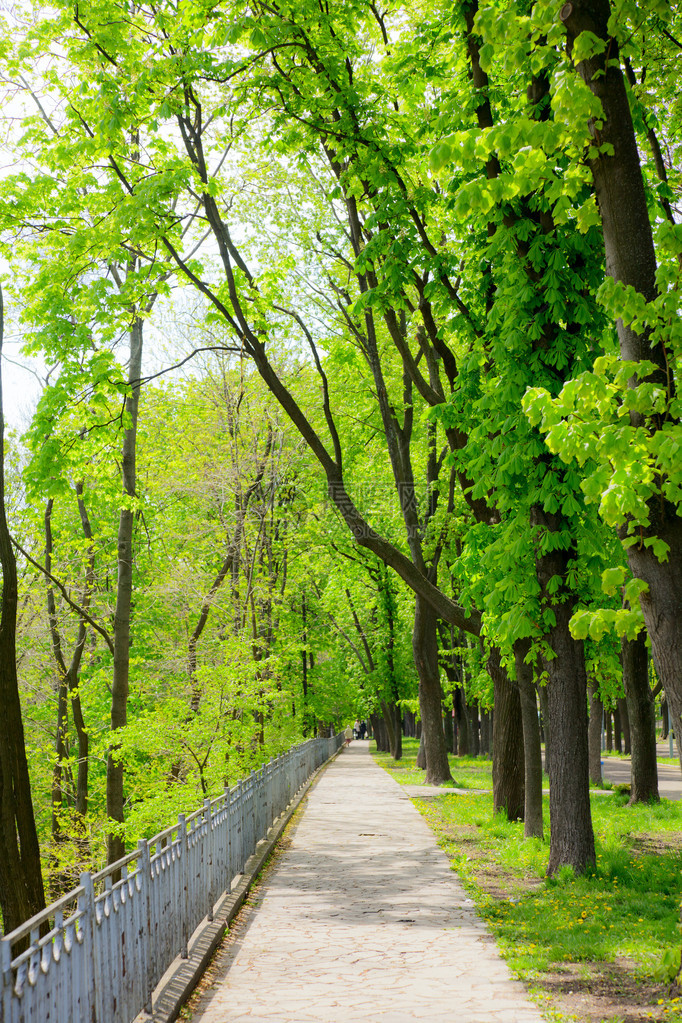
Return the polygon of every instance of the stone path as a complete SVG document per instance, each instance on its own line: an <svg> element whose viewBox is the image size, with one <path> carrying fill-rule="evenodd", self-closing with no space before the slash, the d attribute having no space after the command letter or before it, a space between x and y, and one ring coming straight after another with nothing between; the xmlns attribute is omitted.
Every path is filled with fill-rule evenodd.
<svg viewBox="0 0 682 1023"><path fill-rule="evenodd" d="M543 1017L500 958L485 925L478 916L421 816L397 783L370 759L367 743L354 742L325 770L309 795L289 843L267 875L254 907L220 956L213 971L213 986L202 995L192 1018L193 1023L352 1023L359 1021L451 1023L540 1023Z"/></svg>

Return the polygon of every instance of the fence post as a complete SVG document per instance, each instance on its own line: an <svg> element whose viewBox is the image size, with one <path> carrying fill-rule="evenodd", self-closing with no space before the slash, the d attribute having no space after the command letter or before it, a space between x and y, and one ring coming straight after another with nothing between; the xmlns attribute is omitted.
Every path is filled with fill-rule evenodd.
<svg viewBox="0 0 682 1023"><path fill-rule="evenodd" d="M142 951L142 963L144 975L145 1004L144 1009L147 1014L152 1015L152 995L153 991L152 976L152 955L151 894L150 890L151 880L150 854L147 840L141 839L137 842L138 852L138 873L140 880L140 889L141 907L144 914L144 929L145 939Z"/></svg>
<svg viewBox="0 0 682 1023"><path fill-rule="evenodd" d="M10 1023L11 1018L11 1008L13 984L11 966L12 955L11 950L11 943L7 938L3 937L0 941L1 958L0 967L2 971L2 1018L5 1023Z"/></svg>
<svg viewBox="0 0 682 1023"><path fill-rule="evenodd" d="M179 814L178 822L180 846L181 878L181 888L183 893L182 904L182 945L181 958L188 959L188 945L189 935L188 931L189 911L189 849L185 814Z"/></svg>
<svg viewBox="0 0 682 1023"><path fill-rule="evenodd" d="M99 1001L103 996L102 987L101 954L97 926L95 901L93 880L90 872L82 872L79 879L83 892L78 901L84 923L84 947L88 948L90 954L83 957L89 962L87 984L87 999L90 1018L96 1023L104 1023L103 1004Z"/></svg>
<svg viewBox="0 0 682 1023"><path fill-rule="evenodd" d="M215 900L213 890L213 834L211 824L211 799L205 798L203 803L204 813L204 820L206 835L206 842L205 846L206 854L206 858L204 863L208 892L208 911L207 916L209 921L213 921L214 917L213 909Z"/></svg>

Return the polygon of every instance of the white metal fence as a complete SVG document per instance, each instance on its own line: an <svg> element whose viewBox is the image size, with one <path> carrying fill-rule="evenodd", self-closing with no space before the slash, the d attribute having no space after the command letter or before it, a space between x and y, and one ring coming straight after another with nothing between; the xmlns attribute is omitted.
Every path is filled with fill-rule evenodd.
<svg viewBox="0 0 682 1023"><path fill-rule="evenodd" d="M78 887L0 940L2 979L2 1023L129 1023L143 1010L151 1011L152 992L177 954L187 956L187 942L204 917L212 919L213 907L245 865L260 840L314 771L333 755L344 740L342 735L326 739L312 739L270 762L216 799L206 799L202 807L148 841L140 840L137 850L96 874L82 873ZM28 948L17 952L28 940Z"/></svg>

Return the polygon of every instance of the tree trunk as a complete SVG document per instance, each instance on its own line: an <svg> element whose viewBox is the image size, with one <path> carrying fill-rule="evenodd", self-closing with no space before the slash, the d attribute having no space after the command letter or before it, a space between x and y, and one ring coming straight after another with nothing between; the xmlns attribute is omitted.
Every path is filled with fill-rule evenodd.
<svg viewBox="0 0 682 1023"><path fill-rule="evenodd" d="M596 863L589 794L587 696L583 644L571 637L568 625L572 612L572 605L563 604L555 607L557 626L552 630L551 641L554 658L546 661L549 683L547 689L549 719L551 724L550 793L550 853L548 871L550 877L563 865L572 866L578 874Z"/></svg>
<svg viewBox="0 0 682 1023"><path fill-rule="evenodd" d="M106 801L107 817L118 825L111 828L107 837L107 861L109 865L125 855L125 841L123 836L124 806L123 763L119 744L116 739L116 731L126 725L129 682L131 609L133 582L133 533L135 513L132 507L123 507L120 512L117 549L118 555L118 569L116 603L114 618L114 660L111 702L111 743L107 760ZM130 422L124 433L122 449L122 475L123 491L128 503L134 498L136 487L136 444L143 338L143 321L136 317L130 329L130 357L128 371L128 380L131 388L125 403Z"/></svg>
<svg viewBox="0 0 682 1023"><path fill-rule="evenodd" d="M420 729L419 736L419 745L416 762L416 767L422 770L426 770L426 758L424 734L423 729Z"/></svg>
<svg viewBox="0 0 682 1023"><path fill-rule="evenodd" d="M604 711L605 731L605 743L607 752L613 752L613 731L612 716L610 708L605 707Z"/></svg>
<svg viewBox="0 0 682 1023"><path fill-rule="evenodd" d="M0 562L2 569L2 591L0 609L0 759L0 905L2 912L4 933L8 933L45 907L45 898L24 736L16 663L16 621L18 594L16 563L5 512L4 444L4 418L2 400L2 379L0 370ZM3 304L0 290L0 367L2 352L3 328Z"/></svg>
<svg viewBox="0 0 682 1023"><path fill-rule="evenodd" d="M481 756L489 757L491 752L491 716L489 710L481 710L481 741L480 746L481 752Z"/></svg>
<svg viewBox="0 0 682 1023"><path fill-rule="evenodd" d="M445 706L443 713L443 726L445 737L446 749L449 754L455 754L455 734L453 713L451 708Z"/></svg>
<svg viewBox="0 0 682 1023"><path fill-rule="evenodd" d="M610 35L608 23L612 12L608 0L574 0L563 5L560 16L567 29L569 53L580 33L586 30L605 43L602 52L577 63L579 74L602 104L604 118L589 127L599 146L598 158L589 160L603 229L607 274L618 282L635 290L649 303L657 297L655 251L636 138L616 40ZM642 532L642 541L656 536L667 544L667 561L660 563L651 545L641 542L628 547L627 554L632 574L649 585L640 602L651 645L656 671L668 699L672 727L677 735L682 734L682 519L675 504L656 492L648 501L649 525ZM652 361L657 368L652 374L642 373L642 378L659 385L671 399L675 393L672 375L673 356L666 346L666 339L659 336L653 344L649 327L640 333L620 319L616 323L622 360L635 362ZM631 424L655 431L668 428L675 420L670 416L652 415L645 421L639 412L630 411Z"/></svg>
<svg viewBox="0 0 682 1023"><path fill-rule="evenodd" d="M538 683L537 688L538 698L540 706L543 725L544 739L544 772L549 776L550 769L551 747L551 737L547 693L547 685Z"/></svg>
<svg viewBox="0 0 682 1023"><path fill-rule="evenodd" d="M589 777L591 783L600 787L603 785L602 764L602 752L601 745L604 714L604 707L598 692L598 688L596 683L591 677L588 681L589 710L588 741Z"/></svg>
<svg viewBox="0 0 682 1023"><path fill-rule="evenodd" d="M419 696L426 765L425 783L436 785L452 780L445 743L445 737L442 724L441 705L442 694L438 659L437 616L434 610L420 595L416 595L413 637L413 655L419 678Z"/></svg>
<svg viewBox="0 0 682 1023"><path fill-rule="evenodd" d="M416 726L416 715L411 711L406 709L403 713L403 732L406 737L415 738L417 733Z"/></svg>
<svg viewBox="0 0 682 1023"><path fill-rule="evenodd" d="M457 729L457 754L460 756L466 756L470 755L471 747L470 742L471 732L469 720L469 716L464 689L456 689L453 695L453 699L455 704L455 714Z"/></svg>
<svg viewBox="0 0 682 1023"><path fill-rule="evenodd" d="M614 733L614 748L617 753L622 754L623 750L622 747L622 727L619 706L617 702L613 709Z"/></svg>
<svg viewBox="0 0 682 1023"><path fill-rule="evenodd" d="M488 670L494 683L493 760L493 800L495 812L504 812L509 820L522 820L524 815L525 792L524 787L524 754L521 704L518 687L511 684L501 662L500 651L493 647L488 658Z"/></svg>
<svg viewBox="0 0 682 1023"><path fill-rule="evenodd" d="M631 754L631 736L630 731L629 716L626 698L622 697L618 699L618 706L620 722L623 736L623 752L626 756Z"/></svg>
<svg viewBox="0 0 682 1023"><path fill-rule="evenodd" d="M598 785L600 789L603 784L603 777L601 769L601 732L604 721L604 706L599 695L598 687L594 679L590 677L587 684L587 689L590 705L590 716L587 739L590 777L591 785Z"/></svg>
<svg viewBox="0 0 682 1023"><path fill-rule="evenodd" d="M542 765L540 735L537 708L537 697L533 679L533 667L526 662L526 657L530 649L530 640L520 640L515 643L514 648L516 675L520 698L523 734L525 794L524 817L524 837L544 837L543 826L542 787Z"/></svg>
<svg viewBox="0 0 682 1023"><path fill-rule="evenodd" d="M382 716L375 714L370 714L370 721L374 739L376 746L378 752L389 752L388 740Z"/></svg>
<svg viewBox="0 0 682 1023"><path fill-rule="evenodd" d="M623 671L623 683L625 691L630 725L631 749L631 802L659 802L656 748L655 721L655 708L648 681L648 656L645 633L641 632L634 641L621 639L621 659Z"/></svg>
<svg viewBox="0 0 682 1023"><path fill-rule="evenodd" d="M388 747L392 758L396 760L400 759L402 755L402 747L399 715L399 711L396 705L392 704L385 700L381 700L380 703L382 714L382 719L384 728L388 741Z"/></svg>
<svg viewBox="0 0 682 1023"><path fill-rule="evenodd" d="M477 700L472 700L469 705L469 720L471 732L471 755L475 757L480 757L480 741L479 718L479 710Z"/></svg>
<svg viewBox="0 0 682 1023"><path fill-rule="evenodd" d="M393 733L393 739L391 743L391 753L394 760L400 760L402 756L402 718L399 705L400 695L395 663L396 604L395 600L394 585L386 566L382 564L382 570L380 574L380 592L386 618L388 636L385 648L388 679L388 687L391 697L389 705L390 710L389 734Z"/></svg>

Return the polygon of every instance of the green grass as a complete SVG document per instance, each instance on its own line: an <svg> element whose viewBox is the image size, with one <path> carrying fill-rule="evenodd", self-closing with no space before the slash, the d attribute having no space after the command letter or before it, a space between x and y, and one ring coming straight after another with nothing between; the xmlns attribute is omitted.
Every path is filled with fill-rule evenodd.
<svg viewBox="0 0 682 1023"><path fill-rule="evenodd" d="M627 806L626 797L617 792L607 798L596 796L591 801L597 851L596 869L576 878L570 869L563 869L553 880L546 877L549 841L523 839L523 826L492 813L492 795L471 795L416 802L482 915L487 920L513 972L530 983L542 986L542 976L559 971L570 963L578 974L584 963L586 986L593 982L595 965L603 970L605 964L627 965L627 972L635 984L646 987L655 1011L649 1018L682 1021L681 1003L669 997L663 966L664 958L680 948L680 900L682 892L682 803L665 800L660 804ZM453 758L453 773L461 787L490 788L491 764L467 758ZM404 762L395 764L381 754L376 758L400 782L413 783L416 742L406 742ZM545 835L549 834L548 799L544 802Z"/></svg>
<svg viewBox="0 0 682 1023"><path fill-rule="evenodd" d="M450 755L449 760L454 781L442 787L451 787L469 789L492 789L492 761L484 758L458 757ZM417 739L403 739L403 759L394 762L388 753L379 753L373 750L374 759L395 777L403 785L422 785L424 781L424 771L416 767L418 744Z"/></svg>

